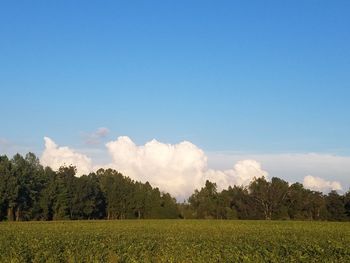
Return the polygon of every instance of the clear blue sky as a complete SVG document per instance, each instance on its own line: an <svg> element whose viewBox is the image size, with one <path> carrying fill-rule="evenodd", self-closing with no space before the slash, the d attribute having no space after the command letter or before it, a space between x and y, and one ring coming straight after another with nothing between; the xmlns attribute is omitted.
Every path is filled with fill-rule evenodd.
<svg viewBox="0 0 350 263"><path fill-rule="evenodd" d="M170 143L188 140L208 151L277 152L329 152L339 154L350 154L350 1L202 1L0 1L0 110L2 117L0 124L0 137L17 144L33 147L35 152L43 148L43 136L49 136L62 145L79 145L81 133L94 131L99 127L109 127L112 137L127 135L140 144L153 138Z"/></svg>

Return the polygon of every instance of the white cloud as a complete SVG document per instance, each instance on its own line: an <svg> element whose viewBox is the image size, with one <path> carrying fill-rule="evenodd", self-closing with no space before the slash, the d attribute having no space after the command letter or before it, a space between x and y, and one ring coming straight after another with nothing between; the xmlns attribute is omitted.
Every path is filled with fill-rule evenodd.
<svg viewBox="0 0 350 263"><path fill-rule="evenodd" d="M45 137L45 149L41 158L41 164L57 169L62 165L73 165L77 167L78 176L85 174L102 167L115 169L135 180L144 182L149 181L153 186L170 193L181 201L193 193L194 189L200 189L207 179L217 183L219 191L231 185L248 185L254 177L280 177L292 183L296 181L304 182L305 187L319 191L342 190L341 181L328 181L321 178L325 178L331 174L343 175L347 181L350 167L350 158L330 155L312 154L287 154L265 155L250 155L208 154L214 162L208 164L208 158L204 151L190 142L186 141L175 144L166 144L153 140L138 146L128 136L123 136L114 141L107 142L106 147L111 158L111 162L106 164L106 158L97 158L106 153L101 149L95 153L93 160L98 162L93 167L91 158L68 147L59 147L49 138ZM304 176L308 174L316 174L321 177ZM226 167L231 167L234 163L233 169L222 169ZM264 163L264 170L260 164ZM220 165L214 165L220 161ZM214 167L215 169L209 168L208 166Z"/></svg>
<svg viewBox="0 0 350 263"><path fill-rule="evenodd" d="M236 163L235 167L234 165L234 170L230 173L234 173L236 179L234 183L237 185L248 185L254 177L259 178L259 177L263 177L267 178L268 177L268 173L266 171L262 170L261 165L260 163L254 160L244 160Z"/></svg>
<svg viewBox="0 0 350 263"><path fill-rule="evenodd" d="M129 137L123 136L114 141L110 142L106 144L108 150L112 157L113 161L108 167L112 167L118 170L134 179L142 181L149 181L152 185L170 193L179 198L183 197L187 197L197 188L202 187L207 179L217 183L219 188L222 189L234 184L247 185L253 177L267 176L267 172L262 170L260 164L253 160L246 160L238 162L232 170L223 171L207 169L207 157L203 151L195 145L187 141L182 142L174 145L166 144L153 140L142 146L137 146Z"/></svg>
<svg viewBox="0 0 350 263"><path fill-rule="evenodd" d="M336 181L328 181L319 177L316 177L309 175L304 178L303 183L304 187L312 190L321 191L340 190L342 190L342 187L340 183Z"/></svg>
<svg viewBox="0 0 350 263"><path fill-rule="evenodd" d="M350 175L350 156L343 156L325 153L287 153L265 154L248 154L224 152L208 152L208 166L221 169L229 167L236 162L243 159L251 159L263 164L264 169L268 171L270 178L275 177L283 178L291 183L298 182L303 182L305 176L310 175L316 176L320 178L327 178L331 181L336 181L340 183L345 191L350 187L349 181Z"/></svg>
<svg viewBox="0 0 350 263"><path fill-rule="evenodd" d="M198 187L202 184L203 178L203 171L205 171L207 162L204 152L193 144L185 141L175 145L161 143L155 140L148 142L143 146L136 146L130 138L124 136L106 144L109 152L112 157L113 161L109 166L118 170L136 180L144 181L149 181L153 186L157 186L162 190L169 192L176 196L185 196L192 192L194 187Z"/></svg>
<svg viewBox="0 0 350 263"><path fill-rule="evenodd" d="M73 150L68 147L58 147L53 140L47 137L44 137L45 143L45 148L43 153L40 159L41 165L48 166L55 170L59 169L60 166L67 165L65 166L71 165L76 166L77 170L77 176L80 176L84 174L87 174L92 171L92 163L91 159L84 155Z"/></svg>
<svg viewBox="0 0 350 263"><path fill-rule="evenodd" d="M221 190L226 188L230 185L247 186L255 178L263 177L268 178L268 173L262 169L261 164L254 160L243 160L239 161L235 164L233 169L223 171L219 170L209 170L205 172L206 178L212 181L217 183L219 189Z"/></svg>

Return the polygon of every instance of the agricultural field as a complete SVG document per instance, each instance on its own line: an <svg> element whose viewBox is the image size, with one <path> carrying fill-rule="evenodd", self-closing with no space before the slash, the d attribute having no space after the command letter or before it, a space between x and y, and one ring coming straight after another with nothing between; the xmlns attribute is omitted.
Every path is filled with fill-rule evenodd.
<svg viewBox="0 0 350 263"><path fill-rule="evenodd" d="M0 262L350 262L350 223L312 222L278 221L234 221L212 220L123 220L119 221L77 221L0 223Z"/></svg>

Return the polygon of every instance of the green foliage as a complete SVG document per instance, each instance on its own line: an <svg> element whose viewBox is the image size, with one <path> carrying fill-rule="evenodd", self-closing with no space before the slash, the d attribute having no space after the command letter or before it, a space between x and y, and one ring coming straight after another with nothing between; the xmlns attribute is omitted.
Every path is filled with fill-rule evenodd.
<svg viewBox="0 0 350 263"><path fill-rule="evenodd" d="M219 218L219 214L217 208L219 208L219 206L217 188L216 184L211 182L207 180L205 184L205 188L204 186L200 191L196 190L194 194L189 198L189 202L193 208L196 212L196 214L197 218L212 219L217 219Z"/></svg>
<svg viewBox="0 0 350 263"><path fill-rule="evenodd" d="M335 191L331 191L326 198L326 203L328 214L328 219L334 221L345 221L347 218L346 207L344 204L344 198L346 198L341 196Z"/></svg>
<svg viewBox="0 0 350 263"><path fill-rule="evenodd" d="M136 182L116 171L111 169L101 169L94 173L76 178L76 169L72 166L62 166L56 173L49 168L43 168L34 154L28 153L24 159L19 153L10 160L5 156L0 156L0 220L16 221L37 220L103 219L107 217L108 219L157 218L179 218L179 211L175 200L169 194L160 192L158 188L154 188L148 183Z"/></svg>
<svg viewBox="0 0 350 263"><path fill-rule="evenodd" d="M224 219L237 219L294 220L319 220L342 221L350 220L350 192L342 196L335 191L331 191L327 196L320 192L312 191L304 188L302 184L298 183L290 185L285 181L275 177L270 181L262 177L254 179L248 187L238 186L234 186L220 192L217 192L215 183L207 181L204 187L200 191L196 190L193 195L189 198L189 204L184 203L180 207L184 218L211 219L209 218Z"/></svg>
<svg viewBox="0 0 350 263"><path fill-rule="evenodd" d="M270 221L178 220L124 220L114 221L71 221L8 223L4 222L0 224L0 262L350 262L350 225L346 223L322 222Z"/></svg>
<svg viewBox="0 0 350 263"><path fill-rule="evenodd" d="M55 171L41 166L37 157L29 152L24 158L17 153L11 160L6 156L0 156L0 221L57 220L102 219L173 219L177 218L194 219L237 219L294 220L317 220L346 221L350 219L350 192L340 196L335 190L326 195L306 189L299 183L290 185L284 180L274 177L269 181L264 178L255 178L248 187L234 186L219 192L215 183L206 180L204 187L194 192L188 199L188 203L178 204L170 194L161 192L158 188L154 188L148 183L136 182L131 179L112 169L101 169L94 173L76 178L76 168L72 166L64 166Z"/></svg>

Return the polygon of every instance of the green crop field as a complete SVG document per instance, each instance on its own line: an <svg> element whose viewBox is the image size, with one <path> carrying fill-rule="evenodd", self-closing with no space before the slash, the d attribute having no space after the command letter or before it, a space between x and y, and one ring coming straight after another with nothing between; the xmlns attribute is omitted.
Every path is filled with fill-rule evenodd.
<svg viewBox="0 0 350 263"><path fill-rule="evenodd" d="M310 222L272 221L253 221L183 220L138 220L126 221L79 221L0 223L0 262L350 262L350 223Z"/></svg>

